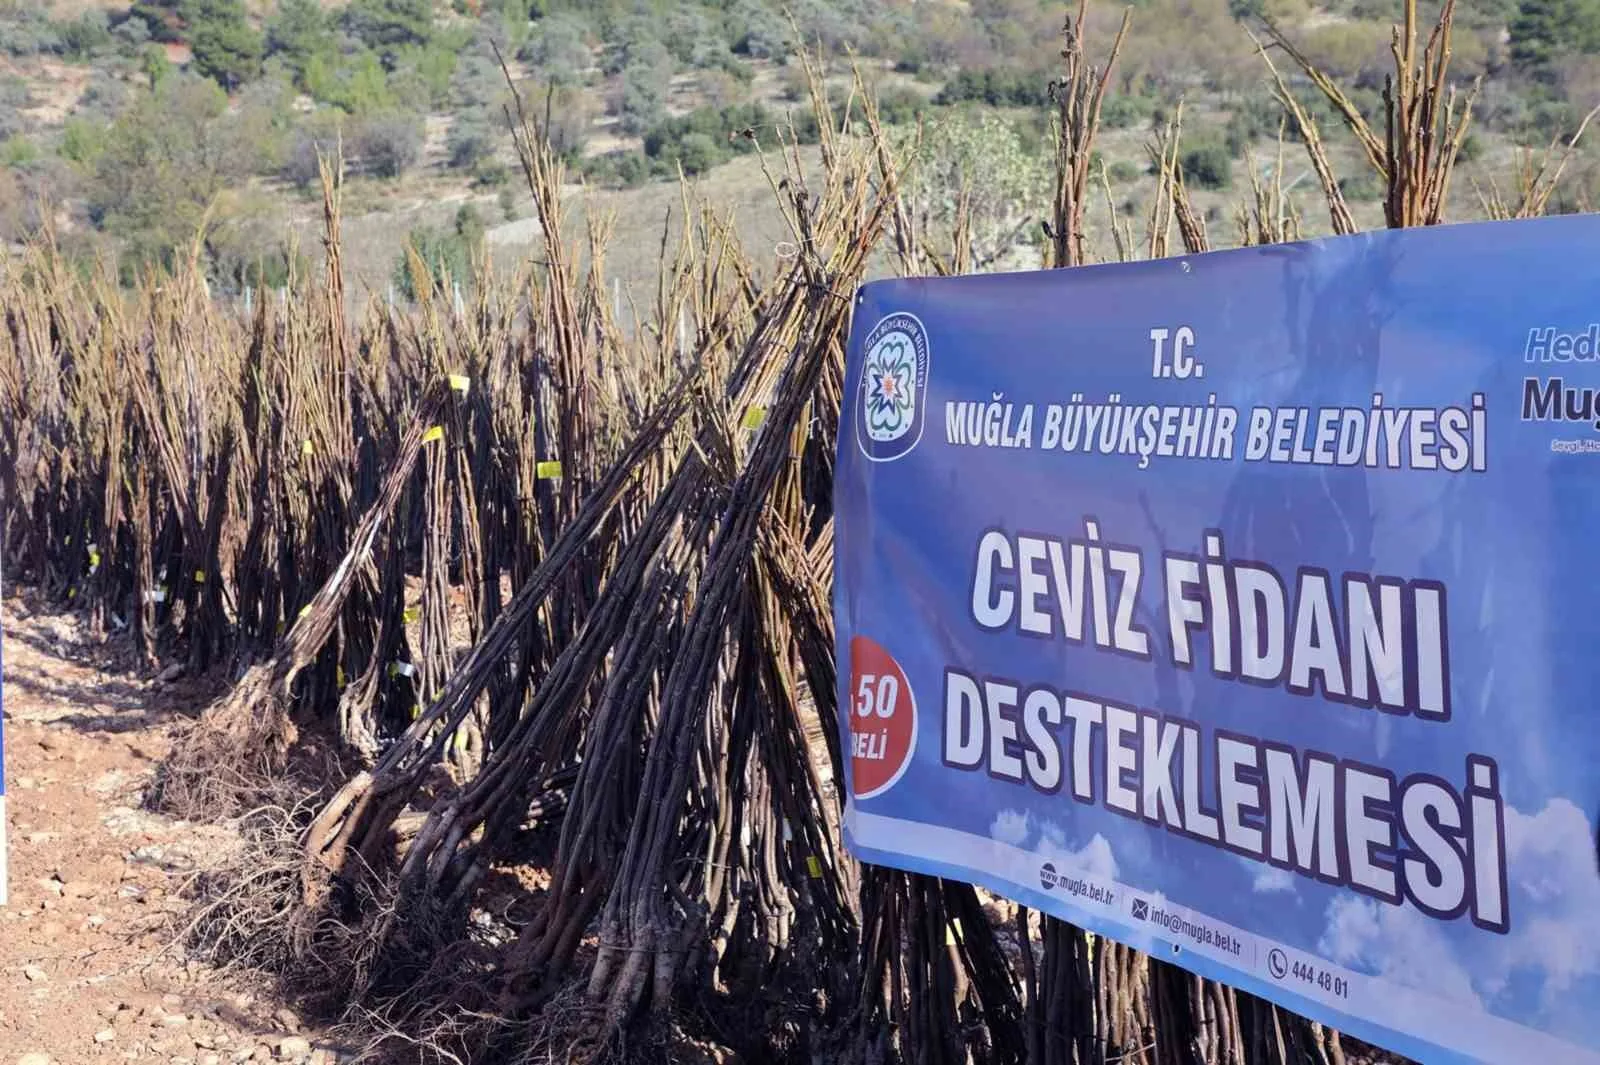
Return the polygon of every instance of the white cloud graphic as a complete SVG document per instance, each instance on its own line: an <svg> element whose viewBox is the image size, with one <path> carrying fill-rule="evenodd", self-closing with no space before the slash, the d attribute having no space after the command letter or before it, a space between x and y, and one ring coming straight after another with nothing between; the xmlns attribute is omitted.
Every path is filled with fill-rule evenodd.
<svg viewBox="0 0 1600 1065"><path fill-rule="evenodd" d="M1328 959L1400 984L1480 1007L1504 994L1513 978L1532 978L1542 997L1541 1007L1550 1016L1570 1015L1573 984L1600 977L1600 872L1596 868L1594 828L1581 809L1567 799L1555 799L1534 815L1508 807L1504 813L1512 930L1504 937L1473 931L1474 943L1459 951L1447 939L1444 925L1409 906L1394 906L1348 895L1335 899L1327 910L1327 925L1317 947Z"/></svg>
<svg viewBox="0 0 1600 1065"><path fill-rule="evenodd" d="M1333 899L1328 908L1328 925L1318 943L1318 951L1331 960L1353 969L1372 973L1383 980L1482 1008L1482 1003L1473 986L1473 980L1456 956L1439 923L1412 908L1388 905L1350 894Z"/></svg>
<svg viewBox="0 0 1600 1065"><path fill-rule="evenodd" d="M994 840L1018 847L1023 846L1029 835L1031 827L1031 816L1028 812L1011 809L999 811L990 827L989 834Z"/></svg>
<svg viewBox="0 0 1600 1065"><path fill-rule="evenodd" d="M1293 874L1285 870L1270 866L1257 866L1251 887L1254 892L1263 894L1280 893L1293 893L1295 889L1295 880Z"/></svg>
<svg viewBox="0 0 1600 1065"><path fill-rule="evenodd" d="M1072 848L1067 844L1064 834L1058 826L1048 822L1041 825L1041 838L1036 850L1051 857L1061 871L1071 871L1106 880L1115 880L1118 875L1118 867L1110 842L1102 835L1097 833L1081 848Z"/></svg>
<svg viewBox="0 0 1600 1065"><path fill-rule="evenodd" d="M1118 867L1110 842L1097 832L1083 847L1076 848L1069 845L1061 827L1053 822L1037 822L1037 839L1030 849L1043 856L1050 858L1061 872L1073 872L1110 880L1116 879ZM1034 834L1035 822L1030 812L1016 809L1006 809L998 812L989 828L989 837L1007 845L1023 848Z"/></svg>
<svg viewBox="0 0 1600 1065"><path fill-rule="evenodd" d="M1505 971L1537 971L1542 975L1546 996L1567 991L1574 981L1600 974L1600 872L1596 868L1594 831L1586 815L1568 799L1555 799L1536 814L1528 815L1508 807L1505 814L1506 845L1513 931L1501 941L1497 968Z"/></svg>

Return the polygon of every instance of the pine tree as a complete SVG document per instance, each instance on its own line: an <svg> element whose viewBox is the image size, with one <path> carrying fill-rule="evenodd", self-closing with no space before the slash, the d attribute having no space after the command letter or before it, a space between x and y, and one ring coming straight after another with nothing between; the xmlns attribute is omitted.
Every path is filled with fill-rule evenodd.
<svg viewBox="0 0 1600 1065"><path fill-rule="evenodd" d="M354 36L383 57L386 67L393 69L395 59L401 48L409 46L426 46L433 37L433 12L430 0L352 0L344 15L345 28Z"/></svg>
<svg viewBox="0 0 1600 1065"><path fill-rule="evenodd" d="M1524 71L1545 72L1556 59L1563 55L1600 52L1600 0L1523 0L1509 28L1513 61Z"/></svg>
<svg viewBox="0 0 1600 1065"><path fill-rule="evenodd" d="M330 59L336 51L336 41L331 23L317 0L282 0L276 15L267 26L267 54L280 57L303 85L307 65L315 58Z"/></svg>
<svg viewBox="0 0 1600 1065"><path fill-rule="evenodd" d="M242 0L182 0L179 7L196 71L214 80L226 90L233 91L245 82L259 75L265 48L261 33L249 22Z"/></svg>
<svg viewBox="0 0 1600 1065"><path fill-rule="evenodd" d="M143 21L152 40L162 43L173 43L182 39L182 21L178 12L179 0L136 0L129 12L130 17Z"/></svg>

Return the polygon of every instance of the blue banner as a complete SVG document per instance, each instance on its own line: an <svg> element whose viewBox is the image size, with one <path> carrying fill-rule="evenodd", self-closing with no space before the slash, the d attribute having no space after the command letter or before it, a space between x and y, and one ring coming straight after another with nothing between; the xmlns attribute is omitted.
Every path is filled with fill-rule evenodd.
<svg viewBox="0 0 1600 1065"><path fill-rule="evenodd" d="M1590 605L1600 571L1600 217L1425 228L1075 270L868 283L856 295L836 477L836 598L841 736L848 756L847 846L866 861L968 881L1425 1062L1600 1063L1600 879L1595 828L1600 806L1600 612Z"/></svg>

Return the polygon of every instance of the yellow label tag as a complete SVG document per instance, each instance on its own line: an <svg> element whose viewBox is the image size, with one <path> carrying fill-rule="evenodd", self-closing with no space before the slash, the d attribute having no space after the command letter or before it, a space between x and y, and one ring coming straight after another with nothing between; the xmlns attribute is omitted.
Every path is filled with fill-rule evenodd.
<svg viewBox="0 0 1600 1065"><path fill-rule="evenodd" d="M823 873L823 868L820 859L815 855L809 855L806 860L809 873L812 878L821 878Z"/></svg>
<svg viewBox="0 0 1600 1065"><path fill-rule="evenodd" d="M336 686L342 690L346 685L346 674L341 665L336 665Z"/></svg>
<svg viewBox="0 0 1600 1065"><path fill-rule="evenodd" d="M561 461L542 461L537 464L536 471L537 477L541 479L560 479L563 475Z"/></svg>
<svg viewBox="0 0 1600 1065"><path fill-rule="evenodd" d="M470 379L466 375L458 374L451 374L448 378L449 385L452 390L463 395L467 394L470 388Z"/></svg>
<svg viewBox="0 0 1600 1065"><path fill-rule="evenodd" d="M64 542L66 546L71 546L73 539L72 535L67 535Z"/></svg>
<svg viewBox="0 0 1600 1065"><path fill-rule="evenodd" d="M420 609L414 607L410 608L405 608L402 615L404 623L408 624L416 622L420 617Z"/></svg>
<svg viewBox="0 0 1600 1065"><path fill-rule="evenodd" d="M97 550L91 549L88 554L91 568L96 568L100 565L101 557Z"/></svg>
<svg viewBox="0 0 1600 1065"><path fill-rule="evenodd" d="M301 452L304 455L312 455L314 452L314 447L310 439L306 439L302 441Z"/></svg>
<svg viewBox="0 0 1600 1065"><path fill-rule="evenodd" d="M466 734L458 729L455 735L453 741L454 746L457 751L466 751L468 740Z"/></svg>
<svg viewBox="0 0 1600 1065"><path fill-rule="evenodd" d="M422 443L426 443L443 439L444 433L442 427L435 425L426 430L422 437Z"/></svg>
<svg viewBox="0 0 1600 1065"><path fill-rule="evenodd" d="M310 613L312 605L308 604L303 606L298 613L297 618L304 618Z"/></svg>
<svg viewBox="0 0 1600 1065"><path fill-rule="evenodd" d="M417 720L421 715L422 709L419 704L413 704L410 715L412 720Z"/></svg>
<svg viewBox="0 0 1600 1065"><path fill-rule="evenodd" d="M198 584L205 584L207 579L207 575L205 571L201 570L197 570L194 575L195 582Z"/></svg>
<svg viewBox="0 0 1600 1065"><path fill-rule="evenodd" d="M766 407L759 406L751 406L745 413L741 423L743 428L747 430L756 430L763 424L767 415Z"/></svg>
<svg viewBox="0 0 1600 1065"><path fill-rule="evenodd" d="M962 931L960 919L955 917L952 922L952 927L947 928L946 943L947 946L956 946L958 935L965 935Z"/></svg>
<svg viewBox="0 0 1600 1065"><path fill-rule="evenodd" d="M74 587L69 589L68 594L68 598L71 599L75 598L78 590Z"/></svg>

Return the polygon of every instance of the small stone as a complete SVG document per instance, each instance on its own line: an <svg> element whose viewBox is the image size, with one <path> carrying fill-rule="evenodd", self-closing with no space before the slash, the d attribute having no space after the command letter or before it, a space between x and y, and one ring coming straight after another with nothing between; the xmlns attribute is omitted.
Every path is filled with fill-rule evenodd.
<svg viewBox="0 0 1600 1065"><path fill-rule="evenodd" d="M49 1055L41 1052L31 1052L21 1055L17 1060L16 1065L52 1065Z"/></svg>
<svg viewBox="0 0 1600 1065"><path fill-rule="evenodd" d="M294 1061L299 1061L309 1056L312 1049L311 1044L305 1038L297 1036L290 1036L278 1041L276 1052L279 1060Z"/></svg>
<svg viewBox="0 0 1600 1065"><path fill-rule="evenodd" d="M300 1018L291 1010L284 1008L275 1012L274 1019L284 1030L292 1033L299 1030Z"/></svg>
<svg viewBox="0 0 1600 1065"><path fill-rule="evenodd" d="M174 1028L186 1026L189 1022L188 1018L182 1014L167 1014L161 1018L161 1023L168 1028Z"/></svg>
<svg viewBox="0 0 1600 1065"><path fill-rule="evenodd" d="M93 1036L94 1041L99 1044L103 1044L111 1042L115 1040L116 1034L113 1029L103 1029Z"/></svg>
<svg viewBox="0 0 1600 1065"><path fill-rule="evenodd" d="M64 886L60 881L53 878L48 878L39 880L39 885L47 894L59 897L63 894Z"/></svg>
<svg viewBox="0 0 1600 1065"><path fill-rule="evenodd" d="M42 982L47 979L47 975L44 970L36 966L30 965L24 967L23 972L25 979L29 982Z"/></svg>

